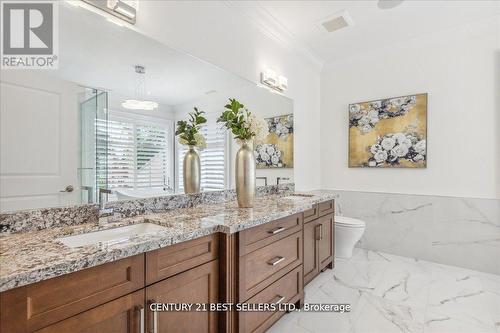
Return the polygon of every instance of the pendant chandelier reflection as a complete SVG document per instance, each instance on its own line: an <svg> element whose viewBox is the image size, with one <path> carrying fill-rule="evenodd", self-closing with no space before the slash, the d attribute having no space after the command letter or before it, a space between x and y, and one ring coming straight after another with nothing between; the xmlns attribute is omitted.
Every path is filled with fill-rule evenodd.
<svg viewBox="0 0 500 333"><path fill-rule="evenodd" d="M128 99L122 102L122 107L127 109L138 110L153 110L158 108L158 103L153 101L147 100L144 98L146 94L145 75L145 67L140 65L135 65L135 71L138 76L138 80L136 88L136 99Z"/></svg>

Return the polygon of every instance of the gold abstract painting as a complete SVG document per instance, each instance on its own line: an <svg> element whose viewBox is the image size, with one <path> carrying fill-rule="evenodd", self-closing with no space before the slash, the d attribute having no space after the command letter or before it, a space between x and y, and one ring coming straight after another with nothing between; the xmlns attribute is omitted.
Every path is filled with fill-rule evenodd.
<svg viewBox="0 0 500 333"><path fill-rule="evenodd" d="M349 104L349 167L401 168L425 168L427 164L427 94L418 94L392 98Z"/></svg>
<svg viewBox="0 0 500 333"><path fill-rule="evenodd" d="M263 142L256 145L255 148L255 153L257 168L261 169L266 168L293 168L294 154L294 136L293 115L289 114L265 119L268 125L269 133Z"/></svg>

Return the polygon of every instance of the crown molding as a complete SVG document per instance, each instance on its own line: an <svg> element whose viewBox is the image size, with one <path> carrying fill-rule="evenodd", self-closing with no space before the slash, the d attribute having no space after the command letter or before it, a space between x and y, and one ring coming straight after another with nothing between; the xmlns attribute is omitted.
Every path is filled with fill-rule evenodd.
<svg viewBox="0 0 500 333"><path fill-rule="evenodd" d="M319 71L321 70L325 62L306 44L300 40L266 9L256 1L235 1L223 0L222 3L232 10L236 11L241 14L251 23L259 29L266 36L284 45L289 49L297 53L308 61Z"/></svg>

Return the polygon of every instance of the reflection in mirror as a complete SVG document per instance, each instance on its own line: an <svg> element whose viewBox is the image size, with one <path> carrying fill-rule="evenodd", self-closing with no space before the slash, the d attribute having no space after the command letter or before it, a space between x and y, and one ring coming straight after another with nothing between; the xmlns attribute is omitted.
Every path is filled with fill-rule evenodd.
<svg viewBox="0 0 500 333"><path fill-rule="evenodd" d="M187 148L179 144L174 135L176 121L183 119L195 106L206 112L207 123L200 129L207 141L207 148L199 152L201 164L201 191L210 191L234 188L234 159L238 146L227 132L216 122L229 98L237 98L252 112L268 120L270 133L264 142L255 146L257 161L257 185L273 184L293 181L293 101L287 98L191 56L179 52L165 45L129 29L112 23L99 14L60 2L60 47L59 68L55 70L1 70L1 113L0 126L1 182L0 207L2 212L100 202L141 198L160 196L183 192L182 176L182 160Z"/></svg>

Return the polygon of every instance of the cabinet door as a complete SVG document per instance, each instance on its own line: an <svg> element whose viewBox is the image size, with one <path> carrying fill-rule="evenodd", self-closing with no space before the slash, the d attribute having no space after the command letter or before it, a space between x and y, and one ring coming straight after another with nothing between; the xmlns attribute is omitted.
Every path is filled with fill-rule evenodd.
<svg viewBox="0 0 500 333"><path fill-rule="evenodd" d="M330 214L319 218L319 238L318 243L319 251L318 249L319 263L319 269L321 270L332 262L334 253L333 254L334 231L333 214Z"/></svg>
<svg viewBox="0 0 500 333"><path fill-rule="evenodd" d="M303 239L304 244L303 249L304 253L303 254L304 284L306 284L312 280L319 273L318 258L318 246L317 242L319 226L319 219L311 222L304 224L304 235Z"/></svg>
<svg viewBox="0 0 500 333"><path fill-rule="evenodd" d="M183 304L206 303L218 303L218 271L219 269L218 260L215 260L154 284L146 288L146 298L148 304L155 303ZM218 312L198 311L193 307L192 311L173 311L153 312L148 309L147 321L148 323L148 332L162 333L185 332L218 332L218 327L217 323L218 317Z"/></svg>
<svg viewBox="0 0 500 333"><path fill-rule="evenodd" d="M104 332L109 333L140 333L145 322L144 313L144 300L144 291L140 290L102 305L36 331L38 333L100 333Z"/></svg>

